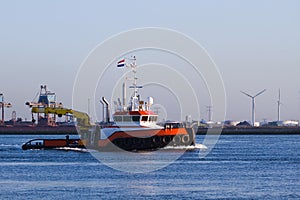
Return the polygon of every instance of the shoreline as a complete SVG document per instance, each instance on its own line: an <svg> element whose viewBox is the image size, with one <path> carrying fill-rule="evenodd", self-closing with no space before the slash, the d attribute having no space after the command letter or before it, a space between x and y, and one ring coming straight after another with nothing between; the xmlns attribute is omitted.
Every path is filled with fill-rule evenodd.
<svg viewBox="0 0 300 200"><path fill-rule="evenodd" d="M55 126L24 126L20 125L22 126L0 126L0 135L78 135L77 131L75 126L59 126L61 127Z"/></svg>
<svg viewBox="0 0 300 200"><path fill-rule="evenodd" d="M55 127L51 127L47 126L43 127L22 126L18 127L6 127L0 126L0 135L79 135L75 127L76 126ZM222 130L221 135L295 135L300 134L300 127L295 127L224 127ZM209 128L205 128L199 127L196 135L206 135L208 130L210 130L210 135L218 134L221 127Z"/></svg>
<svg viewBox="0 0 300 200"><path fill-rule="evenodd" d="M221 135L295 135L300 134L300 127L226 127L222 129ZM220 128L198 128L197 135L206 135L208 130L209 129L210 129L210 134L212 135L217 134L217 132Z"/></svg>

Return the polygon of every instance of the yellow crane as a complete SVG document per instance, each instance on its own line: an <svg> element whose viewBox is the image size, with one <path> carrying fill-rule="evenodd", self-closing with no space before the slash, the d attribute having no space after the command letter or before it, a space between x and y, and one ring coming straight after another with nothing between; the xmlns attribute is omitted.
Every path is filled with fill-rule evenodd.
<svg viewBox="0 0 300 200"><path fill-rule="evenodd" d="M40 90L38 102L26 102L25 104L31 108L32 116L32 121L35 122L35 120L33 116L33 113L37 114L39 120L40 118L40 114L44 114L44 119L48 119L48 123L50 122L55 124L55 120L56 116L61 117L64 115L70 114L74 116L73 117L77 118L77 125L86 127L91 125L89 116L85 113L71 109L65 108L63 107L62 103L57 103L56 100L56 94L48 90L46 85L41 85ZM54 115L53 118L48 115Z"/></svg>
<svg viewBox="0 0 300 200"><path fill-rule="evenodd" d="M54 114L58 116L58 117L62 117L63 115L72 114L73 116L73 117L77 118L77 121L78 125L83 126L90 126L90 119L88 115L86 113L78 111L71 109L60 107L53 107L55 108L49 107L32 107L31 110L32 113L39 113L50 114Z"/></svg>

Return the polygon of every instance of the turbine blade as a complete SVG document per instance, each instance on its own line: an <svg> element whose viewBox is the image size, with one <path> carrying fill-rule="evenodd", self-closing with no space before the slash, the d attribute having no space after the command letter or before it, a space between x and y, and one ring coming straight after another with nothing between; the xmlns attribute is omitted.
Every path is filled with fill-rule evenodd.
<svg viewBox="0 0 300 200"><path fill-rule="evenodd" d="M251 97L249 98L253 98L254 97L242 91L239 91L244 94L246 94L244 95Z"/></svg>
<svg viewBox="0 0 300 200"><path fill-rule="evenodd" d="M258 96L266 91L266 89L263 90L255 95L254 98Z"/></svg>

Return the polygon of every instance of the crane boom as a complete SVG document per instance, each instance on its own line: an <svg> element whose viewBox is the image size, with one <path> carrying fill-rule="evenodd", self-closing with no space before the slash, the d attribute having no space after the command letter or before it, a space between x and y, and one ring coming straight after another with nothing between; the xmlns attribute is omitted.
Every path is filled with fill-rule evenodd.
<svg viewBox="0 0 300 200"><path fill-rule="evenodd" d="M48 107L32 107L31 110L32 113L38 113L53 114L57 115L60 117L63 115L72 114L78 120L78 124L84 126L88 126L92 124L90 124L90 120L89 115L83 112L78 111L71 109L58 107L54 108Z"/></svg>

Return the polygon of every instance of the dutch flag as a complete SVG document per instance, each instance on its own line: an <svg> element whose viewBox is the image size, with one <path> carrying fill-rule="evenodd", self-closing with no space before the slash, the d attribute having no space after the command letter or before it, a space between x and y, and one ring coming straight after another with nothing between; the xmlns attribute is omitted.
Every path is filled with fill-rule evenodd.
<svg viewBox="0 0 300 200"><path fill-rule="evenodd" d="M125 65L125 59L122 59L124 60L120 60L117 64L117 67L124 67Z"/></svg>

